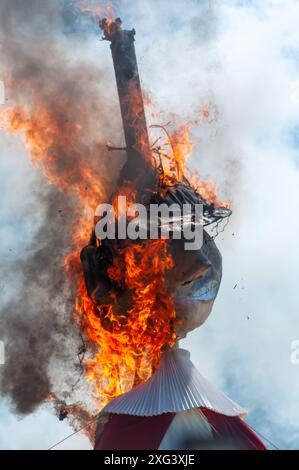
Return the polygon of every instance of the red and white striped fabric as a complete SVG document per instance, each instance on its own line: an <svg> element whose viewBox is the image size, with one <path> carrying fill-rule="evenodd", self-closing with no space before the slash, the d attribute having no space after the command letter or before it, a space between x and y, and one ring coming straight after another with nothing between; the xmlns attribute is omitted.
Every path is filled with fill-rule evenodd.
<svg viewBox="0 0 299 470"><path fill-rule="evenodd" d="M190 360L188 351L176 349L166 353L163 357L160 365L150 381L135 388L109 403L104 410L108 419L96 441L95 450L163 450L228 449L265 450L265 446L251 429L241 420L247 414L242 408L213 386L198 372Z"/></svg>
<svg viewBox="0 0 299 470"><path fill-rule="evenodd" d="M222 415L206 409L197 409L190 412L176 413L166 413L156 416L144 417L129 415L121 415L111 414L95 446L95 450L184 450L207 449L266 450L265 446L253 431L243 422L241 418Z"/></svg>

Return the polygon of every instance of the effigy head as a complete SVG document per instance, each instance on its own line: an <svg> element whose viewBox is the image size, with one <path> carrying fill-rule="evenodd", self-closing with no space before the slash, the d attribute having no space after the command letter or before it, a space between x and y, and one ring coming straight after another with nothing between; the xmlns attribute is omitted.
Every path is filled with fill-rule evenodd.
<svg viewBox="0 0 299 470"><path fill-rule="evenodd" d="M210 314L219 289L222 275L222 258L214 240L203 227L204 223L208 223L230 214L226 211L222 212L211 205L205 203L192 187L187 182L174 185L161 191L148 190L138 196L149 213L152 206L161 207L163 205L173 209L175 203L179 209L188 206L192 209L197 205L202 205L203 218L201 222L202 236L202 242L198 248L189 249L183 234L179 239L171 232L167 245L167 250L172 260L170 268L165 269L161 259L161 272L164 268L160 281L164 283L163 290L163 296L172 299L173 307L175 311L175 318L171 317L171 327L175 332L178 339L185 337L188 332L202 325ZM109 305L112 301L117 303L114 312L119 312L123 316L132 310L130 302L134 302L134 295L130 298L132 291L131 286L122 279L117 286L111 277L111 268L113 264L113 277L119 281L120 277L126 278L126 271L132 267L126 265L125 254L132 248L142 256L141 242L130 240L107 240L98 244L94 235L94 240L83 250L81 255L88 294L97 305L104 304ZM152 282L154 276L159 276L159 265L155 273L149 273ZM164 301L160 294L157 298L157 302ZM148 227L148 239L152 235ZM143 282L143 289L146 285L146 278ZM140 276L144 276L144 272L140 272ZM185 222L180 220L181 225ZM158 307L155 312L159 311Z"/></svg>
<svg viewBox="0 0 299 470"><path fill-rule="evenodd" d="M213 205L205 203L202 198L198 195L190 185L186 183L184 184L177 184L167 190L162 197L157 198L159 203L164 203L168 205L177 204L182 207L187 204L194 208L196 204L203 206L202 235L202 243L199 248L190 250L186 248L186 241L183 236L180 240L172 239L170 245L170 250L174 263L174 267L168 272L167 280L175 306L176 316L174 326L178 339L183 338L191 331L200 326L206 321L212 310L213 305L219 290L222 276L222 258L214 240L204 228L204 225L221 219L230 215L230 210L226 209L217 209Z"/></svg>

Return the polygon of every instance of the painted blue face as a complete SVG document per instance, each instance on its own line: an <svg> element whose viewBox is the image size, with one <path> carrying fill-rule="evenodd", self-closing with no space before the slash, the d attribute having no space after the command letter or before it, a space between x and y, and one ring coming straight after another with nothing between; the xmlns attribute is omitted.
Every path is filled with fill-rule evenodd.
<svg viewBox="0 0 299 470"><path fill-rule="evenodd" d="M179 284L177 282L173 297L175 306L177 323L176 321L175 329L179 338L183 338L191 331L201 326L207 319L211 313L214 301L217 295L220 286L222 274L222 261L220 253L213 239L205 232L204 237L204 243L201 250L192 254L196 261L194 266L192 266L192 278L188 280L188 277ZM184 270L186 266L182 264Z"/></svg>
<svg viewBox="0 0 299 470"><path fill-rule="evenodd" d="M217 276L218 273L213 269L209 269L201 278L195 281L192 285L190 290L187 295L180 295L180 294L176 296L176 300L210 301L214 301L217 295L220 286L221 278L221 274Z"/></svg>

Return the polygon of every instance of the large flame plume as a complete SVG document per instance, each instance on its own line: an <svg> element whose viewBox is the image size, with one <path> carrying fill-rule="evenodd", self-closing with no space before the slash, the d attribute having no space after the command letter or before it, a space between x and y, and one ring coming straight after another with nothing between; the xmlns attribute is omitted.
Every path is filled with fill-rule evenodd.
<svg viewBox="0 0 299 470"><path fill-rule="evenodd" d="M117 108L102 96L97 84L99 77L96 70L90 70L87 66L69 67L67 77L58 77L59 69L63 63L63 57L59 57L53 71L54 56L49 65L43 64L40 52L36 58L37 45L33 50L30 57L22 58L21 67L9 70L6 76L6 91L16 98L16 105L0 113L0 121L6 131L21 136L34 166L41 170L50 185L67 194L72 202L72 222L70 227L70 247L63 257L65 271L70 283L74 304L72 315L88 347L89 353L84 360L87 380L93 385L95 403L98 410L108 401L138 383L149 379L164 349L173 345L176 339L173 327L175 316L174 306L166 286L165 276L173 265L166 240L154 240L126 246L115 254L109 276L118 285L129 292L129 299L119 299L113 293L109 303L97 307L87 295L79 260L79 253L88 240L94 226L93 215L99 203L107 201L115 188L121 160L120 155L108 160L105 148L106 130L111 125L119 139L120 128L115 124L121 122L112 118ZM192 126L201 119L178 126L172 131L167 131L165 143L153 148L156 164L163 163L163 186L171 185L187 176L206 201L221 205L212 183L201 182L195 174L188 173L186 163L192 153L193 143L190 137ZM20 44L12 42L10 55L16 58L19 54L16 49ZM101 130L97 114L101 112L107 115ZM202 118L210 119L209 112L205 109ZM16 59L7 65L16 66ZM44 80L48 73L52 80ZM50 395L39 397L45 400ZM46 44L39 44L40 49ZM119 188L120 195L124 188Z"/></svg>

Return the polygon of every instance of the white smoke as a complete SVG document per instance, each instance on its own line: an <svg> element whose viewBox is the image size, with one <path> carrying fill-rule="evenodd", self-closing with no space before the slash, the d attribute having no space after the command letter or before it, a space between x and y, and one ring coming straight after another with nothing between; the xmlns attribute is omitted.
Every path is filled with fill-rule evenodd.
<svg viewBox="0 0 299 470"><path fill-rule="evenodd" d="M115 3L117 15L122 16L126 28L136 27L136 47L143 86L155 100L157 109L180 115L182 121L196 117L204 104L208 103L215 118L212 124L204 123L192 134L196 144L192 164L205 177L215 180L221 196L232 199L234 215L225 232L217 237L224 261L224 274L222 286L211 317L201 329L191 334L183 343L192 353L192 357L199 370L249 411L248 422L283 449L298 447L299 421L298 400L299 368L291 363L291 342L299 338L297 279L299 275L297 204L299 196L298 148L299 142L299 105L296 99L296 86L298 82L299 4L295 0L235 1L213 1L128 0ZM34 173L24 162L20 168L16 155L7 165L7 156L11 152L4 141L1 157L3 193L7 204L1 230L4 235L1 240L17 236L8 207L13 207L22 222L22 229L29 240L32 232L29 221L22 220L24 195L31 197L31 183ZM19 424L12 415L6 415L0 435L0 447L5 448L44 448L53 443L57 429L62 438L67 430L49 416L38 413ZM107 43L98 43L91 53L94 61L100 61L112 67ZM18 194L12 196L8 188L13 181L20 185ZM25 441L23 431L27 425L36 430ZM46 422L50 433L42 436L39 432ZM74 448L78 447L78 440L65 444ZM24 174L29 177L28 183L23 181ZM5 437L9 427L12 437Z"/></svg>

